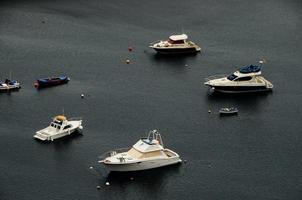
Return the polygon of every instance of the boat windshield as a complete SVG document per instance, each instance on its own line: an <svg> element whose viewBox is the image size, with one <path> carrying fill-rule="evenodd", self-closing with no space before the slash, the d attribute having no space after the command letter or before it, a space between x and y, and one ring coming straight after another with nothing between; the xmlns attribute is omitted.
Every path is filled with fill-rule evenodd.
<svg viewBox="0 0 302 200"><path fill-rule="evenodd" d="M175 40L175 41L170 39L169 38L168 43L173 44L184 44L184 40Z"/></svg>
<svg viewBox="0 0 302 200"><path fill-rule="evenodd" d="M228 76L227 79L232 81L237 78L237 76L233 74L232 74Z"/></svg>

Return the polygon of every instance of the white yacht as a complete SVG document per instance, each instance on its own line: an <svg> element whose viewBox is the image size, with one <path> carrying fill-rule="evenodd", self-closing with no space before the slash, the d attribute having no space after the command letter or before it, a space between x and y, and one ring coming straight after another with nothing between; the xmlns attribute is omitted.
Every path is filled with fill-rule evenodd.
<svg viewBox="0 0 302 200"><path fill-rule="evenodd" d="M154 131L150 131L148 137L140 139L137 143L132 146L132 148L122 149L111 151L101 156L99 163L101 163L111 171L134 171L143 170L161 167L174 164L181 163L181 160L178 154L171 150L164 148L161 136L156 130L152 130Z"/></svg>
<svg viewBox="0 0 302 200"><path fill-rule="evenodd" d="M15 80L12 80L6 79L4 82L0 81L0 91L8 91L17 90L21 88L20 83Z"/></svg>
<svg viewBox="0 0 302 200"><path fill-rule="evenodd" d="M261 67L263 62L261 60L260 62L260 66L256 65L252 65L240 68L239 70L228 76L224 75L213 76L206 78L206 82L204 84L210 87L213 91L225 93L241 93L252 92L271 91L273 87L272 83L261 76Z"/></svg>
<svg viewBox="0 0 302 200"><path fill-rule="evenodd" d="M36 132L36 135L35 133L34 138L45 141L45 140L49 141L49 140L53 141L55 139L63 137L67 135L69 135L76 131L82 131L83 128L81 119L73 119L67 120L67 118L66 117L62 115L59 115L55 117L48 127L45 128Z"/></svg>
<svg viewBox="0 0 302 200"><path fill-rule="evenodd" d="M171 35L168 40L160 41L156 42L151 44L150 48L152 48L159 53L165 54L169 54L188 53L195 53L201 50L201 48L191 41L188 40L188 36L186 34L182 34L180 35Z"/></svg>

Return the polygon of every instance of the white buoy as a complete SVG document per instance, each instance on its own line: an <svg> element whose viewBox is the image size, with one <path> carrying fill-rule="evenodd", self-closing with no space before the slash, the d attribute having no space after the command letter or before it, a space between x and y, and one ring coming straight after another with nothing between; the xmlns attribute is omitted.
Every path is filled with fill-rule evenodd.
<svg viewBox="0 0 302 200"><path fill-rule="evenodd" d="M91 167L90 165L89 169L93 169L92 165Z"/></svg>
<svg viewBox="0 0 302 200"><path fill-rule="evenodd" d="M188 64L185 64L185 67L188 67Z"/></svg>
<svg viewBox="0 0 302 200"><path fill-rule="evenodd" d="M102 188L98 185L97 188L98 189Z"/></svg>
<svg viewBox="0 0 302 200"><path fill-rule="evenodd" d="M130 180L134 180L134 178L132 177L130 177Z"/></svg>
<svg viewBox="0 0 302 200"><path fill-rule="evenodd" d="M208 113L211 113L211 110L208 110Z"/></svg>
<svg viewBox="0 0 302 200"><path fill-rule="evenodd" d="M105 185L108 186L111 184L108 182L106 182Z"/></svg>
<svg viewBox="0 0 302 200"><path fill-rule="evenodd" d="M128 58L126 61L127 64L130 64L130 60Z"/></svg>

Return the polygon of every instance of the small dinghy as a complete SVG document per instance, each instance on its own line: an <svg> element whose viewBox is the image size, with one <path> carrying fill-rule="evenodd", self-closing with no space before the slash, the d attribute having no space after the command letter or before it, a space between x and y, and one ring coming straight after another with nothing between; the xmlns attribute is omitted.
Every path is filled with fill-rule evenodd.
<svg viewBox="0 0 302 200"><path fill-rule="evenodd" d="M231 108L221 108L219 111L220 115L234 115L238 114L238 109L233 107L229 107Z"/></svg>
<svg viewBox="0 0 302 200"><path fill-rule="evenodd" d="M4 82L0 81L0 91L5 92L11 91L13 90L17 90L21 88L20 83L15 80L12 80L6 79Z"/></svg>
<svg viewBox="0 0 302 200"><path fill-rule="evenodd" d="M34 84L35 87L39 89L40 88L55 86L63 84L68 83L68 82L70 79L69 77L65 76L61 76L59 77L44 78L38 79L37 80Z"/></svg>

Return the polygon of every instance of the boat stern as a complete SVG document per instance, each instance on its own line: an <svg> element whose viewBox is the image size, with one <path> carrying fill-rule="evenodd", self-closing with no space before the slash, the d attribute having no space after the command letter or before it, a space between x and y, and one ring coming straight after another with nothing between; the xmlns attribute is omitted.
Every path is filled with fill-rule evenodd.
<svg viewBox="0 0 302 200"><path fill-rule="evenodd" d="M39 131L37 131L35 135L33 137L36 139L42 140L43 141L50 140L50 137L43 132Z"/></svg>

